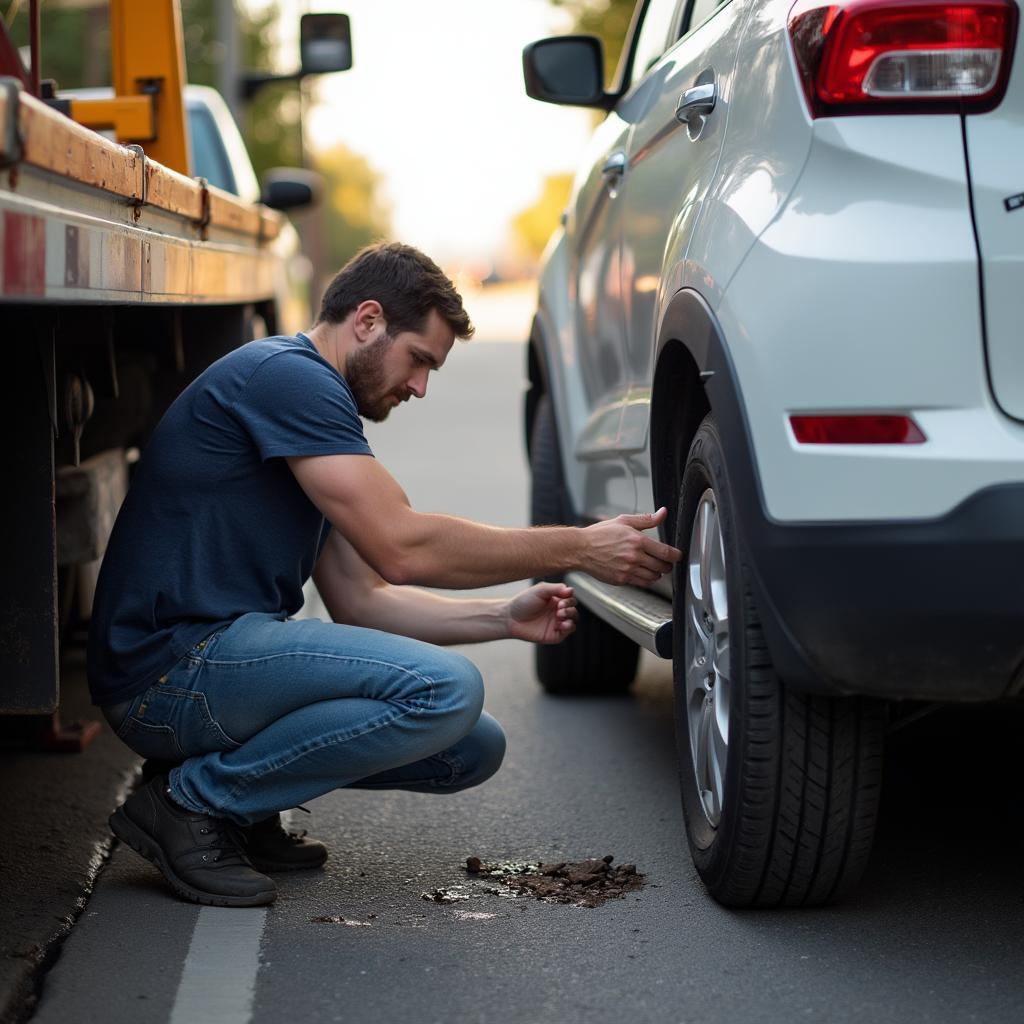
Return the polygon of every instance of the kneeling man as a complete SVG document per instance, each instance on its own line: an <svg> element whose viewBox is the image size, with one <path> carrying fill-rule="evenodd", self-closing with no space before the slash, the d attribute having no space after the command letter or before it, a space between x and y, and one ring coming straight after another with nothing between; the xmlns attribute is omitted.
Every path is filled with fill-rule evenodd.
<svg viewBox="0 0 1024 1024"><path fill-rule="evenodd" d="M114 834L158 866L178 894L195 902L235 907L270 903L277 892L266 872L321 865L327 854L321 843L283 831L278 812L341 786L451 793L482 782L498 769L506 746L502 729L483 709L483 684L475 665L445 646L507 637L556 644L574 629L575 599L564 584L538 583L511 599L453 599L416 588L472 588L580 569L607 581L649 583L669 570L679 552L642 533L661 521L657 516L624 516L587 527L498 528L451 516L417 512L365 441L360 416L379 422L409 397L425 397L429 372L443 365L456 337L468 338L473 330L455 287L432 261L407 245L379 244L356 255L328 286L316 324L305 334L251 341L213 364L176 399L152 435L116 523L97 585L89 648L89 676L93 697L123 741L148 760L150 778L110 818ZM312 574L333 621L291 619L303 604L302 586Z"/></svg>

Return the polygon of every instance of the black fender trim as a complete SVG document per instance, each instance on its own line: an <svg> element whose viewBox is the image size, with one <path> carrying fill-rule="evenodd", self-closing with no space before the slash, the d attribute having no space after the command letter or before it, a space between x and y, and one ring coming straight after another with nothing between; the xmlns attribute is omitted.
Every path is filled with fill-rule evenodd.
<svg viewBox="0 0 1024 1024"><path fill-rule="evenodd" d="M861 694L888 698L934 700L989 700L1024 692L1024 590L1019 569L1024 562L1024 484L1008 484L980 490L944 516L926 520L782 523L769 516L753 453L752 436L739 383L721 328L711 310L697 293L683 289L671 300L659 336L659 356L669 342L680 341L695 362L725 449L727 475L734 502L733 512L768 646L779 675L797 690L834 694ZM651 430L656 428L659 397L655 393ZM652 436L652 467L658 472Z"/></svg>
<svg viewBox="0 0 1024 1024"><path fill-rule="evenodd" d="M526 364L525 368L527 387L523 397L523 435L526 453L528 459L531 451L532 434L537 404L542 394L550 393L550 375L547 363L547 353L541 312L539 310L533 317L526 347Z"/></svg>

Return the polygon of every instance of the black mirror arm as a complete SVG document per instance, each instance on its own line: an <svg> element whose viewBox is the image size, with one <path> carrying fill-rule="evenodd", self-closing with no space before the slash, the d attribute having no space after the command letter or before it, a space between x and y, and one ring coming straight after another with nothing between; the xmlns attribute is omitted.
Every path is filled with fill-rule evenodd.
<svg viewBox="0 0 1024 1024"><path fill-rule="evenodd" d="M238 78L238 92L242 99L247 101L252 99L264 86L277 83L299 83L308 73L300 69L290 74L276 74L265 72L246 72Z"/></svg>

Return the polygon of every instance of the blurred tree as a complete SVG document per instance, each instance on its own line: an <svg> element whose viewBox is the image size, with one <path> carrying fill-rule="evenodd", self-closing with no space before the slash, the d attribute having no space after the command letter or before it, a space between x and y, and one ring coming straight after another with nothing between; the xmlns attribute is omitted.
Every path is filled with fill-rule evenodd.
<svg viewBox="0 0 1024 1024"><path fill-rule="evenodd" d="M336 271L361 247L391 234L390 209L379 195L380 175L364 158L341 143L314 154L313 167L325 177L325 220L327 260L330 274Z"/></svg>
<svg viewBox="0 0 1024 1024"><path fill-rule="evenodd" d="M55 78L62 89L105 85L110 83L109 32L106 4L101 2L90 7L79 3L72 7L65 7L57 0L52 0L41 7L42 51L41 69L43 78ZM6 0L4 21L14 45L25 50L28 65L27 51L29 46L29 0Z"/></svg>
<svg viewBox="0 0 1024 1024"><path fill-rule="evenodd" d="M515 217L512 223L513 232L533 259L539 258L567 205L573 182L573 175L566 173L548 175L544 180L538 199Z"/></svg>
<svg viewBox="0 0 1024 1024"><path fill-rule="evenodd" d="M573 32L598 36L604 44L606 83L612 82L637 0L549 0L553 5L566 10L573 19Z"/></svg>
<svg viewBox="0 0 1024 1024"><path fill-rule="evenodd" d="M258 177L272 166L300 166L302 162L300 119L300 105L297 85L284 83L265 86L245 107L240 127ZM217 86L218 66L225 56L226 48L217 35L217 0L181 0L188 80L197 84ZM240 66L246 70L272 71L277 47L275 26L281 17L280 3L274 0L257 10L236 0L235 5L240 43Z"/></svg>
<svg viewBox="0 0 1024 1024"><path fill-rule="evenodd" d="M42 76L56 79L61 89L109 85L111 76L108 13L106 0L47 0L41 7ZM240 126L258 175L271 166L296 166L302 163L298 91L294 84L268 85L248 104ZM225 58L226 48L217 37L216 0L181 0L184 42L188 82L216 87L218 65ZM273 58L277 49L274 28L282 14L277 0L256 9L235 0L242 68L254 70L273 70ZM5 21L15 46L29 46L28 0L6 0Z"/></svg>

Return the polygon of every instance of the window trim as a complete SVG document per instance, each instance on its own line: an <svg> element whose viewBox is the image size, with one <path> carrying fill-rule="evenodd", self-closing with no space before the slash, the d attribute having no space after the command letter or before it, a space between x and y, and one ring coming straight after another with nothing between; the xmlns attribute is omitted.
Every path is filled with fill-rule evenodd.
<svg viewBox="0 0 1024 1024"><path fill-rule="evenodd" d="M685 16L683 20L680 24L680 34L676 42L681 41L706 24L722 10L732 2L732 0L720 0L716 7L699 23L695 25L689 25L688 22L692 15L698 0L688 0L685 11ZM683 23L687 26L684 34L682 30Z"/></svg>
<svg viewBox="0 0 1024 1024"><path fill-rule="evenodd" d="M642 22L653 0L642 0L635 5L622 52L608 94L612 101L609 109L614 110L622 99L637 87L646 75L634 82L630 81L632 73L639 33L642 29ZM677 0L675 28L662 56L709 21L733 1L721 0L709 15L698 25L691 26L687 23L692 16L697 0Z"/></svg>

